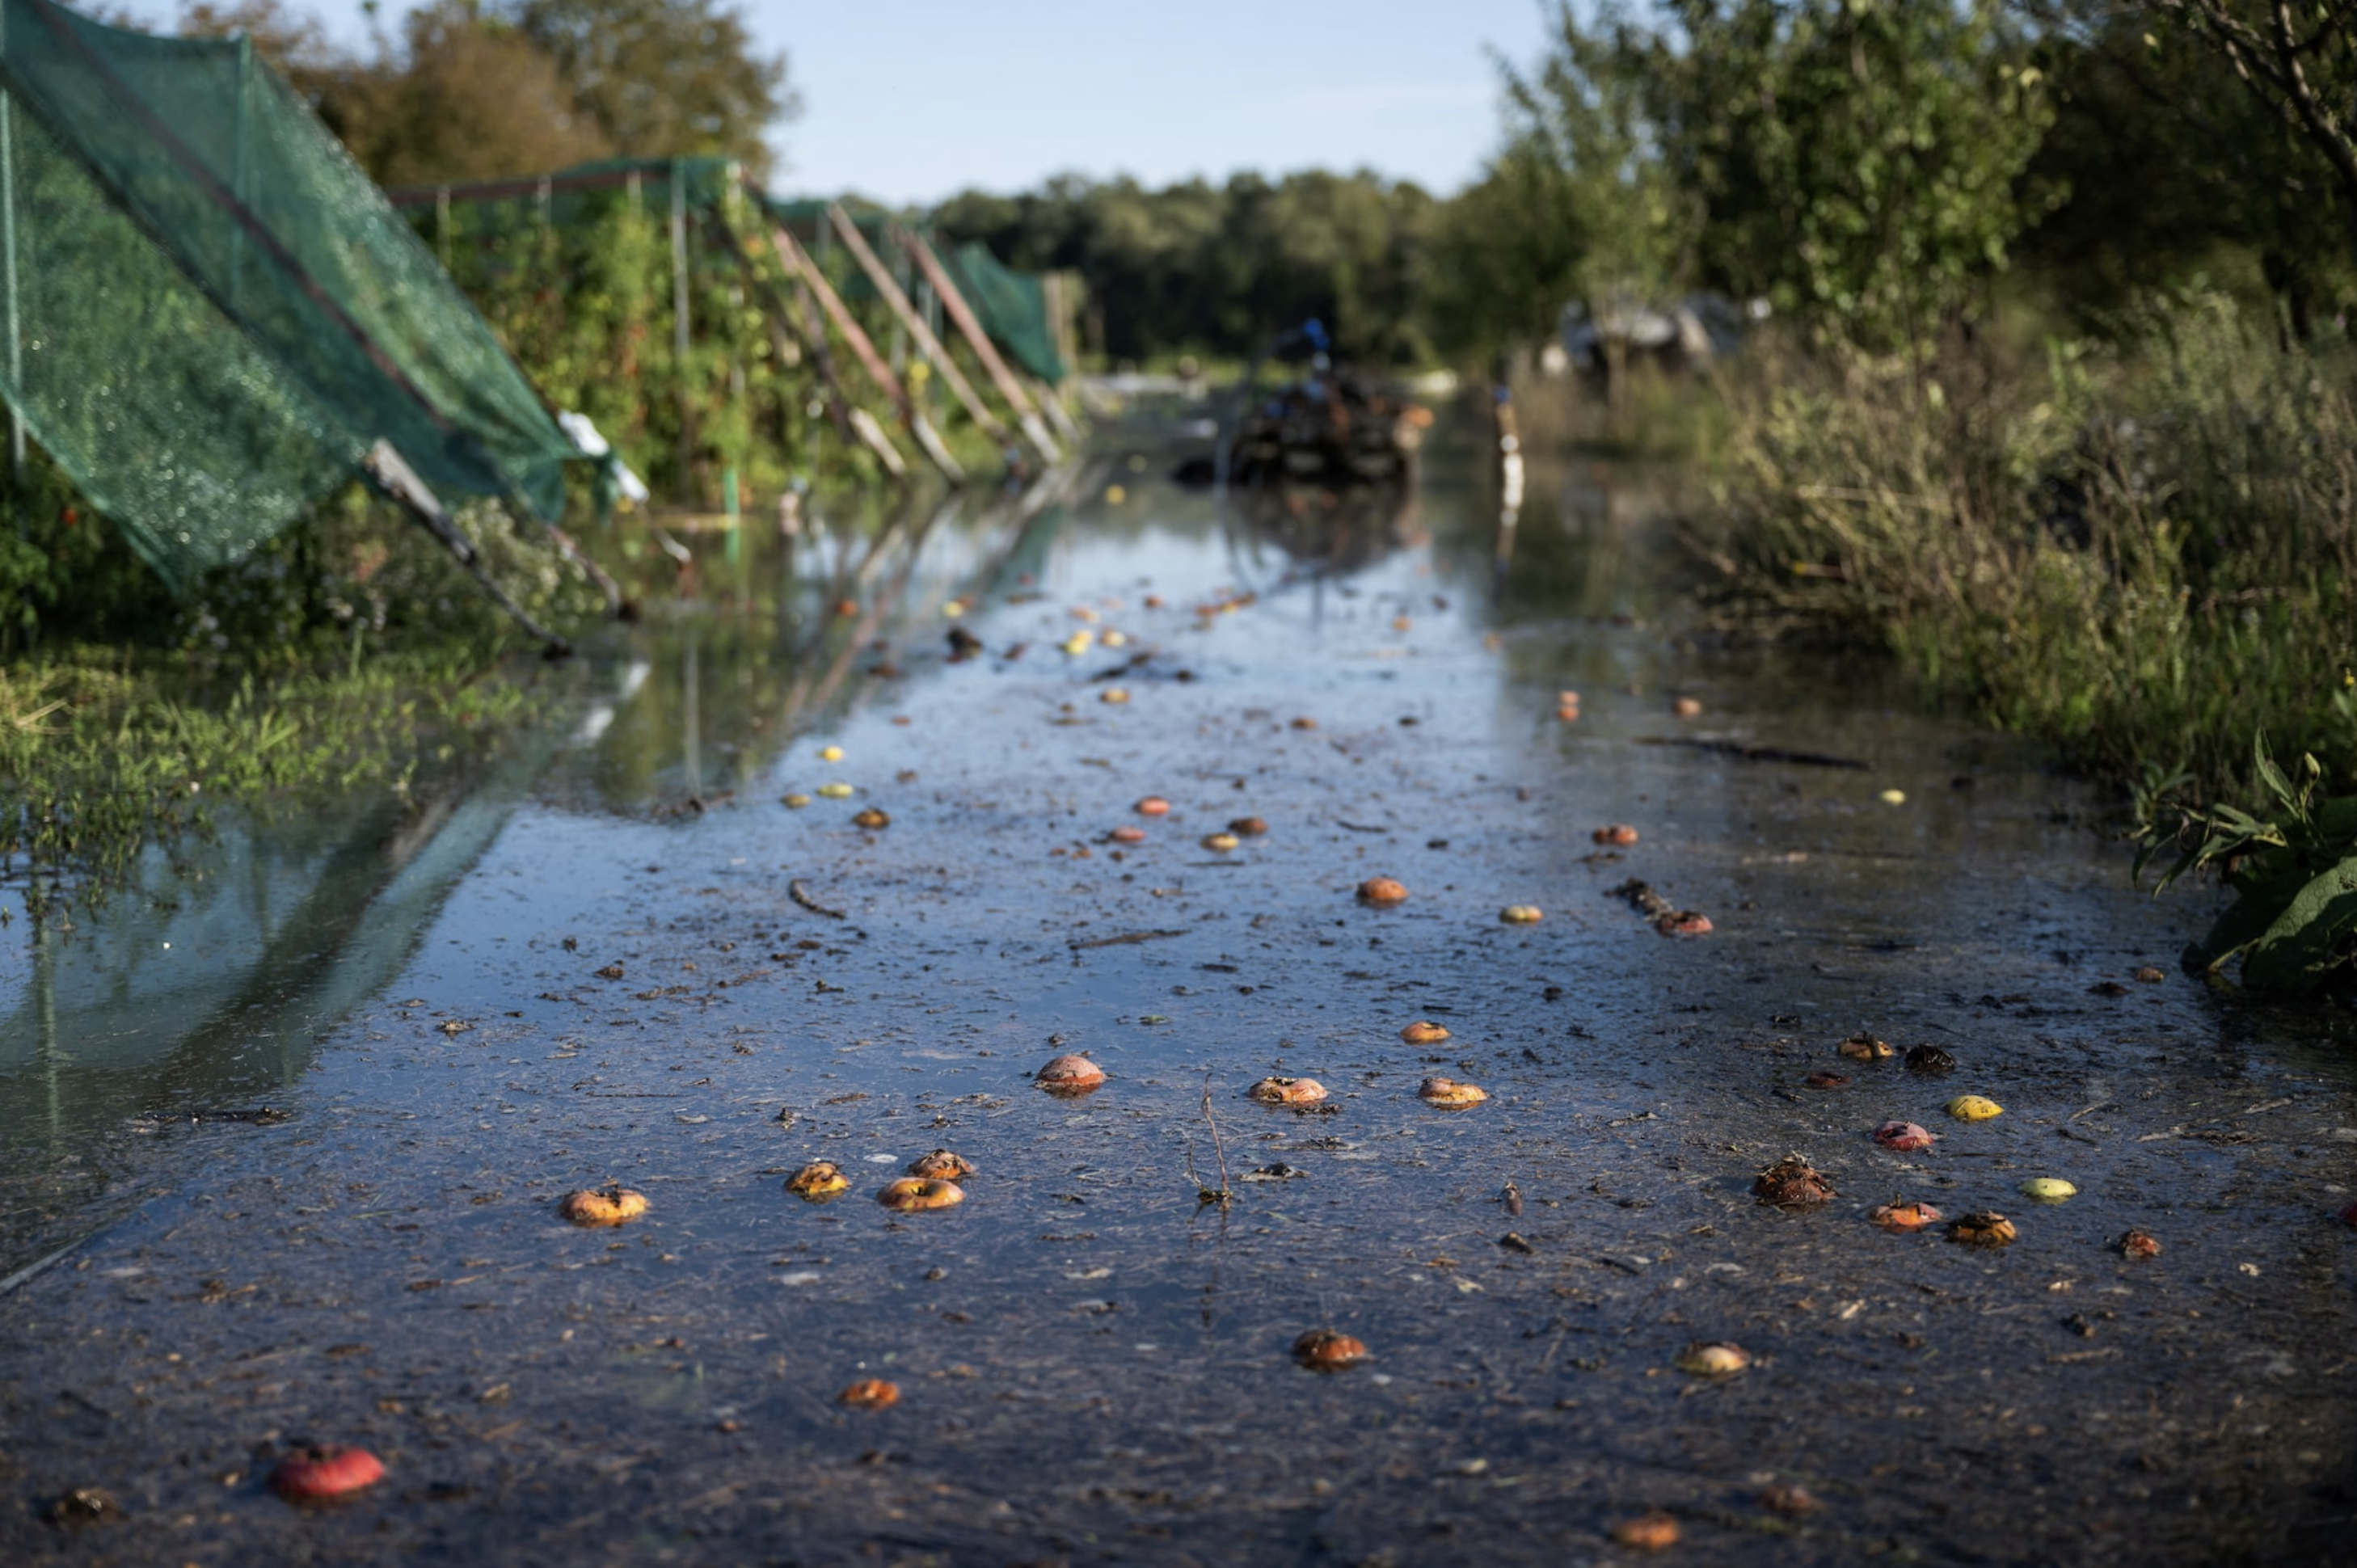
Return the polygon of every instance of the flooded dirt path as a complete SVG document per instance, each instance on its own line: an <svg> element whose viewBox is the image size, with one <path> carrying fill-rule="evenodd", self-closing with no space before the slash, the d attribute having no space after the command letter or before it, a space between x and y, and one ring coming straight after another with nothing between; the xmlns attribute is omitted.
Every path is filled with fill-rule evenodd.
<svg viewBox="0 0 2357 1568"><path fill-rule="evenodd" d="M1403 510L1239 521L1114 456L1075 478L1076 501L911 516L876 552L845 532L732 564L701 544L694 590L584 681L583 713L525 779L486 788L464 836L361 878L350 919L282 915L279 974L213 1015L206 1068L153 1004L124 1032L165 913L122 899L46 955L16 930L0 970L15 1270L105 1224L0 1297L0 1561L78 1563L1540 1563L1620 1560L1616 1524L1665 1509L1689 1562L2348 1562L2357 1497L2357 1234L2333 1219L2357 1188L2357 1065L2347 1024L2222 1003L2174 966L2207 901L2137 896L2082 792L2028 751L1921 711L1868 664L1720 649L1682 636L1645 509L1586 468L1538 475L1498 592L1493 496L1462 434ZM345 1507L298 1510L263 1488L269 1465L300 1440L363 1444L389 1476ZM1883 1230L1867 1211L1900 1198L2012 1219L2009 1247ZM896 1215L875 1194L936 1146L974 1164L957 1208ZM561 1223L559 1195L610 1180L645 1192L651 1212L612 1231ZM1756 1201L1755 1178L1790 1155L1823 1173L1834 1196L1791 1209ZM1372 1359L1330 1375L1295 1366L1296 1337L1323 1326L1363 1339ZM1083 1099L1042 1093L1030 1076L1058 1052L1085 1053L1109 1079ZM1667 938L1617 889L1634 878L1713 930ZM1858 1033L1953 1058L1944 1073L1839 1054ZM70 1488L102 1487L121 1516L76 1528L40 1516ZM1330 1098L1302 1111L1245 1098L1265 1076L1314 1077ZM808 1160L837 1162L852 1190L812 1204L783 1185ZM1726 1378L1679 1369L1688 1346L1730 1341L1750 1363ZM1486 1103L1442 1111L1417 1098L1428 1075L1479 1083ZM1939 1135L1903 1154L1871 1135L1894 1120ZM862 1379L899 1385L888 1410L839 1401ZM132 1118L270 1105L271 1119ZM1394 908L1354 897L1375 875L1405 885ZM1966 1094L2003 1108L1980 1122L1944 1111ZM952 624L985 651L948 662Z"/></svg>

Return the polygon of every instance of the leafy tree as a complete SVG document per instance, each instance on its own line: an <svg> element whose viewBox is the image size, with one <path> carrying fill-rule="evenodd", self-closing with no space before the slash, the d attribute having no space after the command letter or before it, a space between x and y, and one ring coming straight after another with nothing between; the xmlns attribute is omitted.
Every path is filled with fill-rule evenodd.
<svg viewBox="0 0 2357 1568"><path fill-rule="evenodd" d="M2011 243L2050 199L2020 184L2051 115L2041 75L1993 0L1667 0L1659 27L1616 29L1617 68L1641 76L1673 182L1703 203L1699 261L1702 280L1741 296L1765 296L1782 313L1834 326L1869 348L1923 341L1968 301L1974 286L2005 266Z"/></svg>
<svg viewBox="0 0 2357 1568"><path fill-rule="evenodd" d="M227 5L198 0L182 7L178 30L186 37L216 38L243 36L251 39L257 53L275 68L348 145L367 114L371 85L368 65L334 43L316 16L293 10L280 0L233 0Z"/></svg>
<svg viewBox="0 0 2357 1568"><path fill-rule="evenodd" d="M1437 224L1431 269L1434 329L1442 345L1456 351L1480 351L1551 335L1566 302L1584 296L1582 267L1589 252L1591 236L1568 189L1572 177L1542 137L1525 133L1512 139L1491 162L1481 177L1453 199Z"/></svg>
<svg viewBox="0 0 2357 1568"><path fill-rule="evenodd" d="M630 156L716 155L740 158L758 179L767 174L771 158L764 137L772 124L799 113L800 100L789 85L786 55L763 56L755 49L741 11L712 0L495 0L498 13L554 59L560 81L616 150Z"/></svg>
<svg viewBox="0 0 2357 1568"><path fill-rule="evenodd" d="M1038 191L1010 197L968 191L945 202L934 214L939 227L957 239L982 241L1013 266L1077 270L1086 281L1092 310L1103 314L1103 349L1118 360L1191 353L1239 358L1253 354L1277 330L1314 316L1326 322L1344 353L1378 361L1413 360L1426 353L1429 242L1439 204L1417 187L1363 172L1297 174L1274 182L1248 172L1218 186L1197 178L1154 191L1126 178L1100 183L1065 175Z"/></svg>
<svg viewBox="0 0 2357 1568"><path fill-rule="evenodd" d="M2293 129L2308 147L2319 179L2333 192L2352 256L2357 256L2357 17L2345 4L2312 3L2295 6L2290 0L2148 0L2146 13L2178 36L2212 52L2270 114Z"/></svg>
<svg viewBox="0 0 2357 1568"><path fill-rule="evenodd" d="M1589 26L1561 6L1550 51L1533 72L1505 68L1508 140L1497 160L1451 216L1445 249L1468 274L1455 290L1458 336L1540 331L1562 301L1652 299L1691 284L1769 301L1778 309L1876 350L1927 342L2007 260L2010 245L2050 199L2023 177L2052 113L2027 42L1988 0L1663 0L1645 11L1606 10Z"/></svg>
<svg viewBox="0 0 2357 1568"><path fill-rule="evenodd" d="M2350 272L2346 229L2327 179L2296 130L2249 91L2214 52L2157 24L2149 14L2103 2L2040 10L2038 57L2049 81L2056 116L2029 167L2029 179L2064 199L2019 244L2023 263L2052 297L2091 328L2108 332L2141 297L2204 282L2239 284L2276 295L2292 336L2306 338L2336 294L2346 295Z"/></svg>
<svg viewBox="0 0 2357 1568"><path fill-rule="evenodd" d="M1614 304L1659 300L1685 280L1702 212L1693 192L1679 187L1661 153L1662 133L1640 64L1646 40L1616 16L1591 34L1564 5L1555 11L1554 47L1534 73L1501 60L1508 140L1481 179L1458 199L1445 230L1446 275L1440 308L1455 340L1481 348L1552 332L1563 305L1579 299L1598 314Z"/></svg>
<svg viewBox="0 0 2357 1568"><path fill-rule="evenodd" d="M371 173L386 183L421 183L535 173L604 156L721 155L740 157L758 175L770 166L765 130L799 108L786 83L787 59L758 54L739 14L711 0L436 0L404 18L397 43L379 32L366 54L338 48L315 18L278 0L198 0L182 12L182 31L198 37L245 34L307 100Z"/></svg>
<svg viewBox="0 0 2357 1568"><path fill-rule="evenodd" d="M554 62L519 29L481 15L470 0L443 0L406 18L404 68L377 74L370 113L348 142L374 177L389 185L489 178L558 168L611 154L613 145L567 91Z"/></svg>

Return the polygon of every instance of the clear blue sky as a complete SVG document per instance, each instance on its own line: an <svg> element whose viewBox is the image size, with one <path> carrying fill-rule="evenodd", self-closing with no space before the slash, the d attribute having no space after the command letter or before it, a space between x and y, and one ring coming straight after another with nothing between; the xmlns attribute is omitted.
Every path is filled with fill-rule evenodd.
<svg viewBox="0 0 2357 1568"><path fill-rule="evenodd" d="M766 46L787 50L805 113L773 137L786 156L780 188L861 193L896 203L927 203L965 188L1019 190L1060 171L1135 176L1152 184L1245 169L1371 168L1447 193L1473 176L1496 138L1496 81L1485 45L1524 61L1536 54L1546 29L1539 0L903 0L891 6L745 0L742 8ZM355 43L365 37L359 0L291 0ZM144 24L168 30L179 13L179 0L115 0ZM389 20L407 7L386 0Z"/></svg>

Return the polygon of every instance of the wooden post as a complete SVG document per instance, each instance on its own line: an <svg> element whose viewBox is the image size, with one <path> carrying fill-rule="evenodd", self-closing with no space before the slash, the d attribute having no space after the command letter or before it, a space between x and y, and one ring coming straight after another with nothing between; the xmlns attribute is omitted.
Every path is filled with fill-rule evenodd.
<svg viewBox="0 0 2357 1568"><path fill-rule="evenodd" d="M1082 371L1075 322L1074 274L1059 268L1043 276L1043 293L1057 350L1070 375L1078 375Z"/></svg>
<svg viewBox="0 0 2357 1568"><path fill-rule="evenodd" d="M1041 276L1043 302L1055 350L1066 371L1068 387L1080 373L1081 369L1073 320L1075 275L1061 269L1049 271ZM1071 412L1069 396L1062 388L1050 388L1047 399L1051 418L1067 441L1079 446L1082 435Z"/></svg>
<svg viewBox="0 0 2357 1568"><path fill-rule="evenodd" d="M363 459L362 467L373 488L403 508L411 517L443 544L492 599L503 608L529 636L542 642L550 655L562 655L571 651L565 639L538 624L505 590L490 573L478 552L423 481L388 442L380 438Z"/></svg>
<svg viewBox="0 0 2357 1568"><path fill-rule="evenodd" d="M796 278L791 310L782 313L791 330L811 357L826 389L825 405L830 417L845 441L853 438L847 414L852 403L825 338L823 317L807 286Z"/></svg>
<svg viewBox="0 0 2357 1568"><path fill-rule="evenodd" d="M846 444L854 442L866 446L895 478L905 473L905 462L885 435L880 424L850 397L827 341L823 316L808 285L796 277L796 303L800 311L799 332L819 363L829 391L828 407Z"/></svg>
<svg viewBox="0 0 2357 1568"><path fill-rule="evenodd" d="M874 383L888 395L896 413L905 420L909 405L907 391L892 374L877 350L811 256L783 226L773 230L773 243L789 274L797 277L816 296L838 335L842 337Z"/></svg>
<svg viewBox="0 0 2357 1568"><path fill-rule="evenodd" d="M1066 442L1077 446L1082 439L1082 433L1058 392L1043 381L1028 378L1038 403L1046 413L1049 421Z"/></svg>
<svg viewBox="0 0 2357 1568"><path fill-rule="evenodd" d="M881 425L866 409L855 406L848 411L848 423L863 443L867 446L895 479L906 478L906 462L892 445Z"/></svg>
<svg viewBox="0 0 2357 1568"><path fill-rule="evenodd" d="M933 252L922 238L904 231L896 231L898 238L931 282L945 309L980 360L1005 402L1014 410L1026 437L1049 465L1060 461L1062 455L1042 421Z"/></svg>
<svg viewBox="0 0 2357 1568"><path fill-rule="evenodd" d="M893 374L857 320L852 316L820 268L782 224L773 231L773 243L783 264L820 303L832 325L851 349L872 381L887 394L899 421L911 433L928 457L954 486L964 483L965 474L917 411L904 386ZM865 430L859 432L873 449L878 443ZM855 430L859 425L854 410Z"/></svg>
<svg viewBox="0 0 2357 1568"><path fill-rule="evenodd" d="M898 477L905 473L906 463L872 416L853 417L858 411L846 392L827 340L823 320L806 276L780 251L780 262L794 288L788 297L770 275L756 272L751 274L775 308L772 319L782 324L812 359L826 391L823 403L845 440L866 445L888 471ZM754 253L752 247L721 214L712 215L723 242L740 255Z"/></svg>
<svg viewBox="0 0 2357 1568"><path fill-rule="evenodd" d="M909 336L981 430L1003 448L1012 445L1013 435L1002 421L993 414L879 258L839 204L829 204L829 217L856 261Z"/></svg>

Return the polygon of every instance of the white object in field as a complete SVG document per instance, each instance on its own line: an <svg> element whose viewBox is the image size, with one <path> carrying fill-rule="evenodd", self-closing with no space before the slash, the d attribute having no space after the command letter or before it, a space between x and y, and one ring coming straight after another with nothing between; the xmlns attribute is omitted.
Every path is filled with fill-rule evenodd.
<svg viewBox="0 0 2357 1568"><path fill-rule="evenodd" d="M576 412L566 411L558 413L556 417L561 429L579 451L593 457L601 457L609 454L611 447L587 415Z"/></svg>
<svg viewBox="0 0 2357 1568"><path fill-rule="evenodd" d="M856 434L897 480L906 476L906 463L873 414L864 408L853 407L848 410L847 418Z"/></svg>
<svg viewBox="0 0 2357 1568"><path fill-rule="evenodd" d="M556 414L557 422L565 434L584 455L595 458L612 458L612 447L587 415L576 412L565 411ZM619 494L635 505L646 503L651 498L651 492L645 483L624 463L615 457L611 463Z"/></svg>

